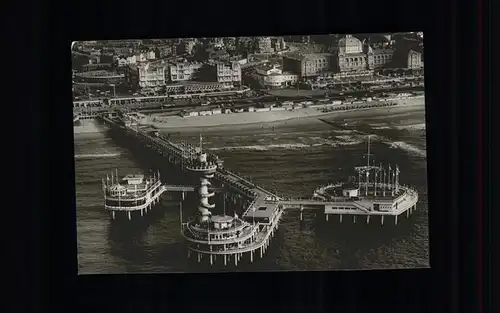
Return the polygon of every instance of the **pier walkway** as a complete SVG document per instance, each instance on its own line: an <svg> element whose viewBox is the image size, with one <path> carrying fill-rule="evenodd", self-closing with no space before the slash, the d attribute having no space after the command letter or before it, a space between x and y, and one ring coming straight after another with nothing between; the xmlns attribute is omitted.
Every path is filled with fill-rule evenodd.
<svg viewBox="0 0 500 313"><path fill-rule="evenodd" d="M322 210L327 220L330 215L338 215L342 223L342 215L351 215L355 224L357 216L364 216L368 224L371 216L379 216L383 225L385 215L394 216L395 224L397 224L398 215L406 211L408 216L415 207L419 196L414 190L405 186L400 186L401 192L396 192L394 197L359 198L333 197L325 195L309 199L303 199L281 198L275 194L224 167L222 161L214 154L206 153L209 166L218 165L213 177L220 182L222 189L229 188L248 197L251 202L245 209L242 217L245 221L246 228L241 230L245 233L236 239L220 238L216 233L212 240L210 232L208 236L208 247L203 247L207 242L205 238L196 239L198 228L182 221L182 201L180 207L181 233L194 244L188 248L188 258L193 251L197 255L199 263L204 255L208 256L211 266L217 257L222 257L225 266L229 258L233 260L236 266L245 253L250 256L250 262L253 262L255 252L259 252L262 258L279 226L279 222L285 210L296 208L300 208L300 220L303 220L303 209L311 209ZM202 150L200 137L200 147L196 147L185 142L175 143L151 128L139 127L139 123L131 116L119 110L114 118L109 114L104 114L100 116L112 129L131 137L165 157L171 163L178 166L183 170L196 170L195 161L198 153ZM161 191L181 192L184 201L186 192L197 191L197 186L163 185Z"/></svg>
<svg viewBox="0 0 500 313"><path fill-rule="evenodd" d="M358 201L347 201L341 198L337 200L310 199L282 199L275 194L253 183L247 179L225 168L218 167L214 176L223 186L234 190L249 197L252 201L243 212L244 219L257 221L263 225L270 225L276 222L275 218L279 213L279 208L287 209L300 208L301 214L304 209L323 209L325 215L383 215L396 216L415 207L418 200L418 195L391 200L390 210L374 210L373 202L369 203L362 200ZM199 148L184 142L180 144L173 142L166 137L155 131L148 131L137 126L126 126L114 119L104 115L102 117L105 122L135 137L146 145L153 148L159 153L167 157L170 162L182 167L190 163L194 158ZM178 186L168 186L169 190L182 192L195 191L194 187ZM220 161L216 155L207 153L208 160L215 163ZM401 185L402 189L411 194L412 190ZM394 208L392 202L397 203Z"/></svg>

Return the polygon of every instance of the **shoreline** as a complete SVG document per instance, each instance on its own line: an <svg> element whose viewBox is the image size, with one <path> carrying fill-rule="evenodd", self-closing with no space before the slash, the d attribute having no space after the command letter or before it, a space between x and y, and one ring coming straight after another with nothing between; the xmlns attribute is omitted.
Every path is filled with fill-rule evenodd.
<svg viewBox="0 0 500 313"><path fill-rule="evenodd" d="M384 107L378 107L354 109L345 111L321 112L314 108L306 108L295 111L277 111L266 114L254 112L235 113L230 117L226 114L198 117L194 117L184 118L175 116L166 118L170 122L152 122L151 119L159 116L159 114L153 114L147 117L145 122L141 124L153 127L162 132L170 132L172 131L184 133L197 132L214 132L221 131L242 130L267 128L271 127L307 125L315 122L319 122L318 118L333 119L349 119L347 118L382 116L389 114L402 114L417 111L425 110L425 97L420 98L393 100L392 101L398 103L396 106ZM237 119L232 117L239 115Z"/></svg>
<svg viewBox="0 0 500 313"><path fill-rule="evenodd" d="M90 120L84 123L84 125L74 126L73 127L73 132L74 136L89 134L91 134L102 133L106 131L106 128L102 125L101 125L95 120Z"/></svg>

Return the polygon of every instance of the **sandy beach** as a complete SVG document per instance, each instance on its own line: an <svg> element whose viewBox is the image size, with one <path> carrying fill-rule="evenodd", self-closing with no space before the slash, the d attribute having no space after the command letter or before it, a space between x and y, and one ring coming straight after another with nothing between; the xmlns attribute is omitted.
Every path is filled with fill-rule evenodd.
<svg viewBox="0 0 500 313"><path fill-rule="evenodd" d="M315 121L319 118L337 118L341 119L392 114L400 114L413 111L420 111L425 109L425 97L408 99L393 101L398 103L398 106L356 109L347 111L339 111L324 113L314 108L305 108L292 111L249 112L195 117L165 116L162 117L161 114L154 114L149 116L142 121L142 124L151 125L163 131L190 132L205 131L228 131L235 128L241 129L269 127L278 127L283 124L307 124Z"/></svg>

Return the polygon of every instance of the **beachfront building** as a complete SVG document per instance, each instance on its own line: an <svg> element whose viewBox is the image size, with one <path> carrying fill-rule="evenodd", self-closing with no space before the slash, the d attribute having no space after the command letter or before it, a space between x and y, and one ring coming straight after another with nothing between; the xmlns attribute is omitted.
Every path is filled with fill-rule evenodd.
<svg viewBox="0 0 500 313"><path fill-rule="evenodd" d="M345 35L343 38L339 39L337 46L337 64L339 72L361 71L374 69L383 67L391 63L394 54L394 50L387 48L383 48L373 49L367 41L362 42L351 35Z"/></svg>
<svg viewBox="0 0 500 313"><path fill-rule="evenodd" d="M283 56L283 70L297 74L301 77L314 77L319 75L330 70L332 65L332 54L328 53L316 53L306 54L299 52L293 52L287 54Z"/></svg>
<svg viewBox="0 0 500 313"><path fill-rule="evenodd" d="M275 64L273 65L260 65L255 68L256 75L255 76L256 78L263 87L268 89L279 88L285 88L291 86L296 85L299 80L299 75L291 72L287 72L282 70L281 66Z"/></svg>
<svg viewBox="0 0 500 313"><path fill-rule="evenodd" d="M216 70L217 82L224 85L228 87L232 87L235 85L241 85L241 66L239 62L235 61L229 62L217 62L215 66Z"/></svg>
<svg viewBox="0 0 500 313"><path fill-rule="evenodd" d="M167 75L170 82L188 81L194 79L199 70L202 68L203 64L198 62L189 62L185 60L184 61L170 64L168 67Z"/></svg>
<svg viewBox="0 0 500 313"><path fill-rule="evenodd" d="M134 88L152 88L164 86L166 85L165 70L165 65L161 62L144 62L146 63L136 64L130 65L127 69L125 77L130 86Z"/></svg>

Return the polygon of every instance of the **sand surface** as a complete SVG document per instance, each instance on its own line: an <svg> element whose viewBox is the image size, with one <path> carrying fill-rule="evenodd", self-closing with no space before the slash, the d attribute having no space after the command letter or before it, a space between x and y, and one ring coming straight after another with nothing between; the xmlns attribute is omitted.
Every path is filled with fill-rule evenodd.
<svg viewBox="0 0 500 313"><path fill-rule="evenodd" d="M215 130L214 131L230 130L236 127L239 129L246 128L261 128L264 124L268 127L285 123L290 124L307 124L315 121L319 118L353 118L377 115L398 114L418 110L424 110L425 97L411 99L397 100L392 101L398 103L398 106L372 108L356 109L348 111L340 111L324 113L314 108L305 108L292 111L249 112L193 117L167 116L161 116L161 114L153 114L149 116L142 121L143 124L151 125L161 130L178 132L205 131Z"/></svg>

